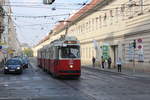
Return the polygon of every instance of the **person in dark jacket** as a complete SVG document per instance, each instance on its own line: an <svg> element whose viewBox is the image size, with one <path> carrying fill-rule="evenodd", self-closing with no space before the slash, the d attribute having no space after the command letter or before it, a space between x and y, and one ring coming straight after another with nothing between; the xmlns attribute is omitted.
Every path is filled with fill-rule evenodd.
<svg viewBox="0 0 150 100"><path fill-rule="evenodd" d="M102 55L101 60L101 64L103 69L104 68L105 60Z"/></svg>
<svg viewBox="0 0 150 100"><path fill-rule="evenodd" d="M110 70L111 66L112 61L110 56L108 59L108 70L109 68Z"/></svg>
<svg viewBox="0 0 150 100"><path fill-rule="evenodd" d="M93 67L95 67L95 62L96 60L94 56L93 57L92 59Z"/></svg>

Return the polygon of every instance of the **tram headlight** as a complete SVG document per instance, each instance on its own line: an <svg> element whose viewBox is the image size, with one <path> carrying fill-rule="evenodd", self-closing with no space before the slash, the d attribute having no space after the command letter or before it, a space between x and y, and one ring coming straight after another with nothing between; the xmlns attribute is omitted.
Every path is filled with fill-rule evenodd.
<svg viewBox="0 0 150 100"><path fill-rule="evenodd" d="M5 67L5 69L8 69L8 67Z"/></svg>
<svg viewBox="0 0 150 100"><path fill-rule="evenodd" d="M71 68L73 68L73 65L68 66Z"/></svg>

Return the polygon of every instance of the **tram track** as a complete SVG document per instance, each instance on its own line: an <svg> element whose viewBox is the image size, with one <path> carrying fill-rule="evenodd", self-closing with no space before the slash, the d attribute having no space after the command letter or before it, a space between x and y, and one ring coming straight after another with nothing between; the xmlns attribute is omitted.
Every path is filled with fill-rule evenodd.
<svg viewBox="0 0 150 100"><path fill-rule="evenodd" d="M94 96L88 93L86 93L78 88L77 88L70 83L69 83L64 80L60 80L60 82L61 82L68 86L79 93L79 92L85 96L86 97L88 98L86 99L93 100L97 100Z"/></svg>
<svg viewBox="0 0 150 100"><path fill-rule="evenodd" d="M143 82L147 84L149 84L150 80L149 78L146 78L134 76L120 73L113 72L100 70L89 68L84 68L86 67L82 68L83 69L82 73L85 74L87 75L85 76L89 75L91 78L91 75L97 77L97 79L103 79L107 78L105 77L108 76L107 79L107 80L116 79L121 80L119 79L126 80L127 80L139 82L143 83Z"/></svg>

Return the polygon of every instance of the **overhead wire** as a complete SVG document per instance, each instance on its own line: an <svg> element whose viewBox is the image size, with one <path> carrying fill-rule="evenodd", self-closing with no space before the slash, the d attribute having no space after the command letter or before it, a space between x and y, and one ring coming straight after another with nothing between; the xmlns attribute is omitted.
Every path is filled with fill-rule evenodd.
<svg viewBox="0 0 150 100"><path fill-rule="evenodd" d="M97 5L97 4L92 4L92 3L85 3L84 1L83 3L54 3L53 5L44 5L42 2L5 2L5 4L3 4L3 6L46 6L46 7L49 6L50 7L50 6L57 6L57 5L62 5L63 7L64 5L81 5L81 6L84 6L84 5ZM123 5L122 3L121 4L114 4L110 6ZM129 5L129 3L127 3L125 5ZM145 6L148 4L144 5ZM12 3L10 4L10 3ZM14 5L14 4L16 4ZM7 3L8 3L8 4ZM20 4L19 4L20 3ZM25 5L26 4L26 5ZM149 5L149 4L148 5Z"/></svg>
<svg viewBox="0 0 150 100"><path fill-rule="evenodd" d="M74 14L82 14L84 13L82 12L87 13L89 12L84 12L84 10L88 11L86 10L99 11L103 11L112 10L118 8L122 8L120 6L123 4L115 4L117 5L121 5L118 7L106 9L97 10L93 9L79 9L82 11L79 13L71 13ZM29 18L47 18L55 16L57 16L55 15L41 16L25 16L11 15L12 17L16 17ZM2 5L4 6L8 6L21 7L25 7L30 8L31 7L40 8L44 5ZM69 8L64 8L66 7L62 8L56 8L55 6L56 10L59 9L63 10L66 9L71 9ZM150 6L150 4L145 4L143 5L135 5L138 6ZM57 15L58 16L68 15L70 14L59 14L61 15ZM74 4L80 5L84 5L80 3L81 4L75 3ZM42 8L51 8L47 6L45 7ZM86 4L89 5L96 5L94 4ZM125 11L128 12L132 12L130 11ZM60 3L60 5L62 4L64 3ZM127 5L129 4L124 4Z"/></svg>
<svg viewBox="0 0 150 100"><path fill-rule="evenodd" d="M15 24L16 27L18 27L19 30L23 33L19 25L12 18L11 21ZM25 36L22 35L22 34L20 34L27 41L27 39L25 38ZM4 9L6 15L8 15L8 12L5 11ZM17 37L18 35L17 35L17 32L16 35L17 35L16 38L18 40L18 37ZM19 44L20 44L20 41L19 41ZM16 32L16 31L15 32Z"/></svg>
<svg viewBox="0 0 150 100"><path fill-rule="evenodd" d="M89 12L84 12L86 10L87 11L91 10L97 12L101 12L115 9L121 8L123 8L119 6L117 7L105 9L96 10L94 9L80 9L80 12L70 13L61 14L53 15L49 15L35 16L21 15L7 15L9 16L16 17L29 18L45 18L58 16L62 16L71 15L78 14L82 14L84 13L82 12L87 13ZM150 4L148 4L144 6L149 6ZM125 11L128 12L133 12L131 11ZM126 8L128 7L124 7L124 9ZM136 6L141 6L139 5L138 5ZM7 16L6 14L5 16Z"/></svg>

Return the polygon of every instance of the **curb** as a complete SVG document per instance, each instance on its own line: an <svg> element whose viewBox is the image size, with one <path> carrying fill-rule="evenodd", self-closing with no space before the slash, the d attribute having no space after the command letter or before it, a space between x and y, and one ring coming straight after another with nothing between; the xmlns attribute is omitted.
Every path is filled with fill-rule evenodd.
<svg viewBox="0 0 150 100"><path fill-rule="evenodd" d="M2 65L0 68L0 71L4 70L3 69Z"/></svg>
<svg viewBox="0 0 150 100"><path fill-rule="evenodd" d="M128 74L117 72L107 70L98 68L98 67L93 68L93 67L86 66L82 66L82 68L85 68L95 70L104 71L102 72L107 72L115 74L125 75L130 76Z"/></svg>
<svg viewBox="0 0 150 100"><path fill-rule="evenodd" d="M88 66L82 66L82 68L85 68L95 70L106 72L109 73L107 72L115 74L124 75L131 77L142 78L148 78L149 79L150 78L150 74L145 74L144 76L139 74L140 75L136 74L132 73L134 74L130 73L126 73L120 72L115 71L117 72L109 70L101 69L97 67L95 68Z"/></svg>

